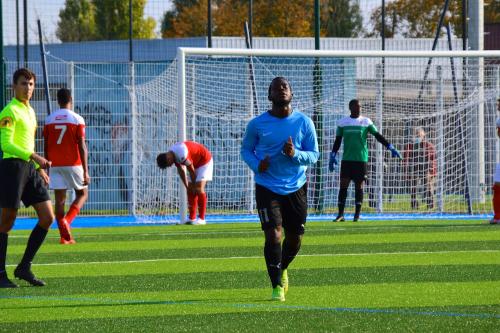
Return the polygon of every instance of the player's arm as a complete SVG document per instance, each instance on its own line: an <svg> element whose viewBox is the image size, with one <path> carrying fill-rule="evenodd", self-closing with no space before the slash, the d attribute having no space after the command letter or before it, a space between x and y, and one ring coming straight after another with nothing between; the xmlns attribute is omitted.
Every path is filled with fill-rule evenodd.
<svg viewBox="0 0 500 333"><path fill-rule="evenodd" d="M254 121L250 121L250 122L247 126L242 142L242 145L240 150L240 154L245 163L249 166L252 171L256 174L260 172L259 167L261 162L255 154L255 148L258 143L258 137L257 132L255 128ZM270 159L265 159L261 161L267 161Z"/></svg>
<svg viewBox="0 0 500 333"><path fill-rule="evenodd" d="M294 162L300 165L310 165L315 164L318 160L320 155L318 145L316 131L313 123L311 119L307 119L305 126L304 136L302 140L300 149L294 146L294 153L292 159Z"/></svg>
<svg viewBox="0 0 500 333"><path fill-rule="evenodd" d="M83 170L83 178L84 182L83 185L88 185L90 182L90 178L88 168L88 149L85 141L85 137L79 137L77 143Z"/></svg>
<svg viewBox="0 0 500 333"><path fill-rule="evenodd" d="M403 159L399 151L391 144L386 140L384 136L377 131L376 127L373 124L369 126L369 130L370 132L376 139L379 142L389 150L391 151L392 158L393 157L398 157L399 159Z"/></svg>
<svg viewBox="0 0 500 333"><path fill-rule="evenodd" d="M180 178L182 182L186 188L187 190L189 187L187 179L186 174L186 173L183 166L180 164L176 164L177 171Z"/></svg>

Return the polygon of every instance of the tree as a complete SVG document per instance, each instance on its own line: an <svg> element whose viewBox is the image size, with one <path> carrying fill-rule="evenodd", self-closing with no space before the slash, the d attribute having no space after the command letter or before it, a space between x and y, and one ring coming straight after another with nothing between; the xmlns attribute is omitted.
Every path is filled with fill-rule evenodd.
<svg viewBox="0 0 500 333"><path fill-rule="evenodd" d="M114 40L127 39L129 36L129 1L125 0L93 0L95 11L95 17L98 39L107 40ZM149 39L155 37L154 30L156 23L152 17L144 18L144 8L147 0L132 0L133 31L133 37L137 39Z"/></svg>
<svg viewBox="0 0 500 333"><path fill-rule="evenodd" d="M285 2L276 0L254 0L254 11L253 34L257 36L311 36L312 30L312 2L305 2L298 0L290 0ZM173 9L165 13L162 23L162 37L182 37L205 36L207 32L207 0L194 1L190 0L175 0ZM243 36L243 23L247 20L248 10L248 0L212 0L213 34L220 36Z"/></svg>
<svg viewBox="0 0 500 333"><path fill-rule="evenodd" d="M484 5L484 22L488 24L499 23L500 23L500 0L485 0Z"/></svg>
<svg viewBox="0 0 500 333"><path fill-rule="evenodd" d="M444 0L396 0L386 4L386 24L385 29L386 33L386 37L392 37L398 35L408 38L430 38L435 36L440 16L444 6ZM456 36L461 36L462 32L461 4L463 0L451 0L448 9L451 15L447 19L451 25ZM380 36L381 30L381 7L379 7L372 12L370 20L374 29L366 36Z"/></svg>
<svg viewBox="0 0 500 333"><path fill-rule="evenodd" d="M363 20L360 11L359 3L348 0L322 0L321 19L321 35L328 37L357 37L363 32Z"/></svg>
<svg viewBox="0 0 500 333"><path fill-rule="evenodd" d="M60 20L56 32L56 36L63 42L76 42L92 40L96 40L96 27L94 13L95 9L91 0L66 0L64 8L60 10L59 15Z"/></svg>

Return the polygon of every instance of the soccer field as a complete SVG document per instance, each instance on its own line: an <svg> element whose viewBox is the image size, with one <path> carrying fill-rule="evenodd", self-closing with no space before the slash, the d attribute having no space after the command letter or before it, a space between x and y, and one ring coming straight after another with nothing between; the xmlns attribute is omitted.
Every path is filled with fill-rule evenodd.
<svg viewBox="0 0 500 333"><path fill-rule="evenodd" d="M351 332L500 332L500 226L471 221L394 221L329 223L323 222L308 223L301 253L289 268L290 288L285 302L270 302L271 290L263 258L263 236L258 223L223 224L200 226L151 226L73 229L78 244L71 246L59 246L57 231L52 230L37 256L33 271L48 283L47 287L37 288L16 280L22 287L12 290L0 289L0 332L100 332L161 331L316 332L320 331ZM8 251L8 270L10 276L24 250L29 231L11 232Z"/></svg>

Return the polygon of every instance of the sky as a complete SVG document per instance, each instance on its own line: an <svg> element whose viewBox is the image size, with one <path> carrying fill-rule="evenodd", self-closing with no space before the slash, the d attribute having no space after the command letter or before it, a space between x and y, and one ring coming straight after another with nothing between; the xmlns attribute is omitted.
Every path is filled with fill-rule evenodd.
<svg viewBox="0 0 500 333"><path fill-rule="evenodd" d="M28 29L29 43L38 43L37 19L40 18L42 25L44 34L48 43L59 42L55 34L59 17L59 12L64 6L66 0L27 0L28 6ZM4 45L16 45L16 0L0 0L3 5L3 23ZM145 9L145 16L153 17L157 22L156 31L159 38L159 34L161 21L164 12L170 9L172 4L170 0L148 0ZM20 13L20 43L23 44L23 0L18 0Z"/></svg>

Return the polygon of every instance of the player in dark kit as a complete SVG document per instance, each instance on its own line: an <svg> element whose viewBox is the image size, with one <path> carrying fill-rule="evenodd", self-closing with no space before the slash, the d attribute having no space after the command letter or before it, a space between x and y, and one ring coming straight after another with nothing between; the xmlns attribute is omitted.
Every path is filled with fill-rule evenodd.
<svg viewBox="0 0 500 333"><path fill-rule="evenodd" d="M45 282L35 277L31 270L31 263L43 242L54 219L51 201L46 187L50 179L43 169L50 167L51 163L34 152L35 142L35 134L37 123L35 113L29 102L33 93L36 79L35 74L28 69L22 68L14 72L13 81L14 99L0 112L0 140L3 158L0 162L0 204L1 208L0 235L0 288L14 288L18 286L8 279L6 269L6 258L8 238L8 233L13 227L21 201L27 207L32 205L38 215L38 222L30 235L24 255L20 263L14 271L14 276L26 281L35 286L44 286Z"/></svg>
<svg viewBox="0 0 500 333"><path fill-rule="evenodd" d="M284 301L288 286L288 279L287 268L299 251L306 221L307 213L307 186L305 173L308 165L316 163L319 157L319 152L315 128L311 119L297 110L292 109L290 104L293 96L289 83L285 78L277 77L270 84L268 98L272 103L272 109L252 119L248 125L243 140L241 150L241 156L255 174L257 207L262 229L265 235L264 254L268 272L273 289L272 300ZM282 244L282 228L285 232L285 237Z"/></svg>
<svg viewBox="0 0 500 333"><path fill-rule="evenodd" d="M332 171L337 163L337 154L342 142L342 138L344 138L344 148L341 165L340 176L340 186L338 198L338 215L334 221L336 222L345 221L344 214L344 209L349 185L351 180L355 183L355 212L353 221L358 221L360 217L361 208L363 200L363 184L366 179L367 173L368 150L367 141L368 133L372 134L378 141L391 151L392 157L402 158L400 153L379 133L372 121L368 118L361 115L361 106L356 98L349 102L350 116L342 118L339 122L337 128L336 137L329 160L329 170Z"/></svg>

